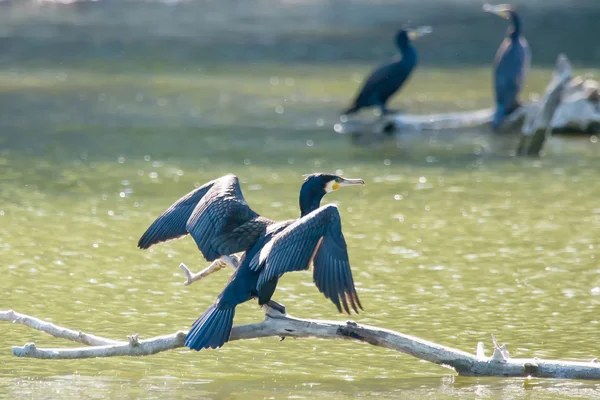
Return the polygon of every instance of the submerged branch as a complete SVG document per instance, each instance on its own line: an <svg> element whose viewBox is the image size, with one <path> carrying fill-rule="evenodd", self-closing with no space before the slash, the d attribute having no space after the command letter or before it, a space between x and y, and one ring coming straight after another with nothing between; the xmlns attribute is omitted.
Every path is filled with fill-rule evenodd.
<svg viewBox="0 0 600 400"><path fill-rule="evenodd" d="M589 362L579 362L554 360L511 358L504 345L500 346L492 335L494 350L492 357L485 357L483 343L478 343L476 355L428 341L423 339L382 328L358 324L352 321L343 322L299 319L281 313L267 307L264 322L235 326L232 331L230 341L268 337L293 337L298 338L311 337L325 339L341 339L357 341L401 352L429 362L453 369L460 375L485 376L539 377L573 379L600 379L600 363L595 359ZM91 345L91 347L69 348L38 348L33 342L21 347L13 347L12 351L14 356L47 359L71 359L122 356L144 356L183 347L186 333L179 331L173 334L138 341L137 335L128 337L129 341L116 341L74 331L25 315L16 313L12 311L0 311L0 320L21 323L32 328L46 332L56 337ZM81 334L88 339L83 340Z"/></svg>

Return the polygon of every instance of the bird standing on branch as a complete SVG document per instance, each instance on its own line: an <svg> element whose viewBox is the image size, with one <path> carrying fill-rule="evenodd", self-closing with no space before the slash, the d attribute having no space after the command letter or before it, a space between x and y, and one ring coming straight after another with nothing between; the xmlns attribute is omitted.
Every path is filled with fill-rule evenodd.
<svg viewBox="0 0 600 400"><path fill-rule="evenodd" d="M506 118L520 106L518 99L519 94L524 85L525 77L530 64L531 52L527 41L522 34L520 18L512 7L508 5L502 5L492 6L485 3L483 10L511 21L505 38L498 49L495 57L493 71L496 108L492 123L492 128L495 132L500 128Z"/></svg>
<svg viewBox="0 0 600 400"><path fill-rule="evenodd" d="M379 66L370 76L366 81L350 108L344 111L341 115L347 115L355 113L361 109L367 107L375 106L379 107L381 111L382 116L392 111L387 109L387 103L390 97L400 89L410 76L418 61L417 52L411 41L432 32L431 27L421 27L414 30L401 29L396 35L395 41L396 45L400 51L401 56Z"/></svg>
<svg viewBox="0 0 600 400"><path fill-rule="evenodd" d="M339 176L319 173L307 175L300 191L300 219L276 222L259 215L250 208L244 199L237 176L230 174L212 181L184 196L158 217L139 240L138 247L144 249L161 242L190 234L208 262L239 252L244 252L239 266L218 298L193 324L186 338L185 345L191 349L218 348L228 341L232 326L236 306L253 298L258 298L259 304L282 310L282 306L271 300L279 278L286 272L305 270L313 263L313 278L318 289L335 304L339 311L350 314L350 307L358 314L358 308L362 309L353 281L345 240L341 230L341 218L336 206L331 204L320 207L320 202L324 195L345 186L365 185L362 179L346 179Z"/></svg>

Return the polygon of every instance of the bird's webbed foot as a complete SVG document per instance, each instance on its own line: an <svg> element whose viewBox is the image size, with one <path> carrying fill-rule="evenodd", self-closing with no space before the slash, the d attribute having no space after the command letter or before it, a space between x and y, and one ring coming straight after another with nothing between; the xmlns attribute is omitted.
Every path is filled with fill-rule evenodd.
<svg viewBox="0 0 600 400"><path fill-rule="evenodd" d="M286 315L286 307L283 305L276 302L272 300L269 300L265 305L265 306L274 310L281 314Z"/></svg>

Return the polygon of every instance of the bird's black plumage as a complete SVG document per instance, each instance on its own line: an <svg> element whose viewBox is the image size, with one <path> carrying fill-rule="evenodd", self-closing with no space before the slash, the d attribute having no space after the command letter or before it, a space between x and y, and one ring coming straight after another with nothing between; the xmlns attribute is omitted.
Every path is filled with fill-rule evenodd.
<svg viewBox="0 0 600 400"><path fill-rule="evenodd" d="M137 246L144 249L154 244L190 234L207 261L212 261L222 256L244 251L251 247L264 232L267 226L274 222L260 216L249 207L242 194L238 179L235 175L229 174L208 183L181 198L158 218L141 237Z"/></svg>
<svg viewBox="0 0 600 400"><path fill-rule="evenodd" d="M204 348L218 348L228 341L235 313L236 306L259 296L256 285L262 271L255 271L248 267L250 262L259 252L262 247L275 235L290 225L294 221L285 221L280 223L275 223L267 227L264 235L260 237L257 241L243 256L239 267L233 274L230 280L216 300L194 323L188 333L184 344L191 349L199 351ZM266 296L263 292L264 305L271 299L272 293Z"/></svg>
<svg viewBox="0 0 600 400"><path fill-rule="evenodd" d="M306 177L300 192L301 218L277 223L256 214L245 202L236 175L227 175L210 182L180 199L156 220L144 234L137 245L142 249L163 241L190 234L207 260L211 260L238 252L244 252L240 265L217 300L196 320L186 338L185 345L196 350L221 347L228 339L237 305L256 297L261 305L270 301L279 279L285 272L307 269L312 260L315 267L314 280L320 291L335 304L339 311L351 312L348 303L356 313L361 306L355 289L349 264L346 244L341 231L341 219L336 207L332 205L320 206L321 199L328 192L347 185L364 184L363 180L352 180L329 174L311 174Z"/></svg>
<svg viewBox="0 0 600 400"><path fill-rule="evenodd" d="M494 83L495 103L496 107L492 123L492 128L497 131L502 125L507 116L508 116L520 106L518 96L524 85L525 77L530 63L531 55L530 49L527 41L522 33L520 18L514 9L507 5L491 6L485 5L484 10L510 20L510 25L507 31L506 36L497 51L494 61L493 73L494 77Z"/></svg>
<svg viewBox="0 0 600 400"><path fill-rule="evenodd" d="M334 303L340 312L344 309L350 315L348 301L354 311L358 312L358 307L362 308L354 287L345 240L342 232L340 215L337 206L330 204L319 208L300 218L273 239L261 249L258 262L250 267L254 269L263 271L260 275L257 288L259 292L272 281L280 277L287 272L304 270L308 269L311 262L314 266L313 275L314 281L319 290Z"/></svg>
<svg viewBox="0 0 600 400"><path fill-rule="evenodd" d="M387 104L389 98L401 88L411 75L418 62L417 52L411 42L411 36L417 38L420 31L411 31L403 29L396 34L395 42L401 54L401 56L395 58L381 65L373 71L362 87L359 93L349 108L341 114L346 115L353 114L366 107L379 106L382 115L388 113Z"/></svg>
<svg viewBox="0 0 600 400"><path fill-rule="evenodd" d="M217 180L213 180L194 190L181 198L156 219L141 237L138 242L138 247L142 249L146 249L154 245L171 239L175 239L186 235L189 233L186 226L188 221L199 202L212 187Z"/></svg>

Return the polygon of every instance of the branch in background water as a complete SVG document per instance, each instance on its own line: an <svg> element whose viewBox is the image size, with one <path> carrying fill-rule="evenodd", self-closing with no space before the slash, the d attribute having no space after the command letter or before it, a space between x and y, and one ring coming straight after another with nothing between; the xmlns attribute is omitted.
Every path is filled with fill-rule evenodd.
<svg viewBox="0 0 600 400"><path fill-rule="evenodd" d="M523 155L538 156L542 149L546 140L549 139L552 131L552 122L556 111L560 105L563 91L565 87L571 79L572 71L571 65L564 54L560 54L557 59L556 66L551 82L547 86L545 93L541 100L529 107L521 131L522 133L521 138L517 151L517 155Z"/></svg>
<svg viewBox="0 0 600 400"><path fill-rule="evenodd" d="M341 322L300 319L283 314L267 307L264 322L233 327L230 340L237 340L270 337L312 337L326 339L341 339L358 341L394 350L455 370L459 375L480 376L542 377L547 378L580 379L600 379L600 363L595 359L589 362L579 362L554 360L510 358L505 345L500 346L493 335L494 351L491 357L485 357L483 342L478 342L476 355L425 340L386 329L358 324L352 321ZM139 340L137 335L129 336L127 341L116 341L74 331L25 315L10 311L0 311L0 320L19 323L50 334L56 337L91 345L92 347L43 349L30 342L22 347L13 347L12 351L14 356L45 359L73 359L120 356L144 356L183 347L186 333L179 331L174 334Z"/></svg>

